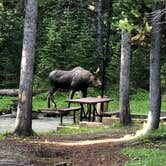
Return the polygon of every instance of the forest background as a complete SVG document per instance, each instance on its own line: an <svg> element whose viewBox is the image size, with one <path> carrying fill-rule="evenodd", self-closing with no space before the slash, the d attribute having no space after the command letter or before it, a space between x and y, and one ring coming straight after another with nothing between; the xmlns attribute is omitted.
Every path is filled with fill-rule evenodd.
<svg viewBox="0 0 166 166"><path fill-rule="evenodd" d="M54 69L61 69L68 70L76 66L81 66L87 69L93 68L102 67L102 57L98 52L96 41L98 36L97 31L97 17L95 5L95 1L89 0L39 0L39 8L38 21L37 38L34 75L34 89L43 89L48 88L48 73ZM130 0L123 1L119 0L114 1L110 18L109 15L108 0L104 0L102 8L103 46L103 53L106 48L107 32L107 22L109 18L111 23L110 29L109 54L105 55L106 61L106 83L108 88L118 87L119 82L121 38L121 28L125 27L130 30L132 35L131 49L131 79L130 83L132 88L139 88L147 90L149 89L149 68L150 46L150 22L153 15L151 13L153 4L153 0L134 1ZM0 3L0 60L0 89L13 88L18 88L20 73L20 65L22 48L24 11L25 0L3 0ZM162 32L161 53L160 61L161 65L161 80L162 94L165 94L166 90L166 38L166 34ZM165 28L161 29L164 32Z"/></svg>

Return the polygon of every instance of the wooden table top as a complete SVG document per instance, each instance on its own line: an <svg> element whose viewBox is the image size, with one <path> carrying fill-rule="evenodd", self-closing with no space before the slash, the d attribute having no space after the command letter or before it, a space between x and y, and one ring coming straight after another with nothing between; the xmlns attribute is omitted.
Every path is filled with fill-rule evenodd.
<svg viewBox="0 0 166 166"><path fill-rule="evenodd" d="M113 100L109 98L105 98L91 97L86 97L86 98L72 99L65 100L70 103L74 103L89 104L93 104L107 102L111 101Z"/></svg>

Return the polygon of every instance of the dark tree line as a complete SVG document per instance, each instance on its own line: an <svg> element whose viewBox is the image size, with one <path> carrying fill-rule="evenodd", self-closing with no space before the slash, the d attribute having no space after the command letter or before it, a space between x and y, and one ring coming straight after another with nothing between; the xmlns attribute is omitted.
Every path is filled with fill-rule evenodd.
<svg viewBox="0 0 166 166"><path fill-rule="evenodd" d="M66 69L70 69L76 66L82 66L86 68L102 66L102 60L98 49L100 46L96 43L99 39L99 26L98 21L100 21L102 34L102 52L106 57L107 61L106 74L106 83L109 85L118 84L119 80L120 62L120 51L121 31L119 27L119 20L123 20L124 18L128 18L128 22L125 26L130 28L131 24L134 24L132 34L131 67L131 79L130 84L134 87L149 89L149 64L150 36L149 32L142 32L142 29L144 29L146 13L150 13L152 6L148 5L142 1L136 1L133 3L129 0L124 3L121 0L115 1L102 0L101 13L98 17L98 1L87 0L83 1L77 0L70 0L65 1L61 0L55 1L52 0L46 1L39 0L39 9L36 54L34 84L36 88L41 88L47 84L47 77L50 70L57 68ZM1 24L0 35L0 49L2 50L0 53L0 70L0 88L18 88L21 53L23 32L23 21L25 10L25 0L17 0L13 1L3 0L0 9L0 20ZM162 35L161 68L162 90L165 88L165 54L164 50L165 44L165 35ZM134 37L142 34L142 38ZM113 10L110 10L112 7L113 2ZM108 47L110 52L107 53Z"/></svg>

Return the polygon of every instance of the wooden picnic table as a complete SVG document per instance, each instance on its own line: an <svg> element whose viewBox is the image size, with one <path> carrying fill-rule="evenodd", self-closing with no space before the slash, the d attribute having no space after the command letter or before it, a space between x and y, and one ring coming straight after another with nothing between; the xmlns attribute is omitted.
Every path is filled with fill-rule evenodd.
<svg viewBox="0 0 166 166"><path fill-rule="evenodd" d="M80 112L80 120L81 122L83 118L88 118L89 121L91 121L91 112L92 114L92 121L96 120L95 119L96 114L97 115L99 116L97 112L96 107L97 103L103 103L112 101L113 100L109 98L105 98L91 97L85 97L87 98L73 99L68 99L67 102L72 103L76 103L80 104L81 107ZM87 112L85 112L84 105L88 105L88 109ZM101 112L103 111L102 109Z"/></svg>

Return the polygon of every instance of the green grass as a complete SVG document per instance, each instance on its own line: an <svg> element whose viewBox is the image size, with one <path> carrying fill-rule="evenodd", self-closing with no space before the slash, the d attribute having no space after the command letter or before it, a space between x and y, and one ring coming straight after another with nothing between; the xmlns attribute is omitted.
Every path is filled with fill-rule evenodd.
<svg viewBox="0 0 166 166"><path fill-rule="evenodd" d="M149 94L148 92L143 90L140 90L138 91L134 94L130 96L130 102L131 112L133 113L144 114L148 114L149 108Z"/></svg>
<svg viewBox="0 0 166 166"><path fill-rule="evenodd" d="M160 128L159 126L158 130L153 130L155 131L151 132L147 135L146 135L145 139L153 140L162 139L166 139L166 125L162 124L160 124Z"/></svg>
<svg viewBox="0 0 166 166"><path fill-rule="evenodd" d="M140 145L141 146L133 147L131 146L126 148L122 150L122 153L128 156L129 156L130 160L124 165L127 166L162 166L166 165L166 142L161 140L165 140L166 138L166 125L160 125L159 129L154 131L143 137L139 139Z"/></svg>
<svg viewBox="0 0 166 166"><path fill-rule="evenodd" d="M98 127L81 127L78 125L74 125L72 126L68 126L57 131L55 132L58 134L67 134L71 135L72 134L76 135L77 134L86 133L90 134L90 133L92 134L102 131L102 132L110 127L106 126Z"/></svg>
<svg viewBox="0 0 166 166"><path fill-rule="evenodd" d="M8 136L14 136L14 134L12 132L8 131L7 131L3 133L0 133L0 139L2 139Z"/></svg>
<svg viewBox="0 0 166 166"><path fill-rule="evenodd" d="M130 107L131 113L143 114L147 115L149 111L150 108L149 93L150 92L140 89L136 91L133 92L135 93L130 94ZM110 97L114 99L109 106L109 110L118 110L119 108L119 101L117 92L106 92L112 95L111 96L107 95ZM162 101L161 106L161 110L166 110L166 99L163 98Z"/></svg>
<svg viewBox="0 0 166 166"><path fill-rule="evenodd" d="M16 100L18 98L14 97L2 96L0 96L0 110L5 109L9 109L11 104L13 103L12 100Z"/></svg>
<svg viewBox="0 0 166 166"><path fill-rule="evenodd" d="M124 165L125 166L162 166L166 165L166 151L158 149L154 148L156 149L151 148L153 149L142 148L138 149L134 148L127 148L123 150L123 154L128 155L131 159L132 160Z"/></svg>
<svg viewBox="0 0 166 166"><path fill-rule="evenodd" d="M89 134L93 134L101 132L103 133L108 130L113 129L119 128L122 125L118 122L114 123L110 124L112 125L106 125L98 127L91 127L81 126L81 127L78 125L68 125L61 128L57 130L50 131L44 134L48 134L46 135L51 134L49 135L54 134L64 134L69 135L67 134L72 135L70 134L75 135L80 134L84 133L84 134L88 133ZM41 134L43 134L42 132Z"/></svg>
<svg viewBox="0 0 166 166"><path fill-rule="evenodd" d="M149 95L148 91L142 90L138 89L140 90L135 91L130 94L130 105L131 113L148 114L149 108ZM110 89L105 92L106 96L107 96L113 99L114 100L110 102L109 107L109 111L114 111L119 109L119 102L118 95L118 91L117 89L111 90L113 89ZM43 93L39 95L33 97L33 110L38 110L43 108L47 108L47 93ZM64 101L68 98L68 93L56 92L57 93L53 96L56 97L57 106L60 108L65 107L69 104ZM0 110L4 109L8 109L12 103L12 100L16 99L18 99L14 97L0 96ZM99 96L100 94L100 92L90 88L88 92L88 96ZM166 110L166 99L163 98L162 101L161 109L164 110ZM79 96L78 92L75 97L78 98Z"/></svg>

